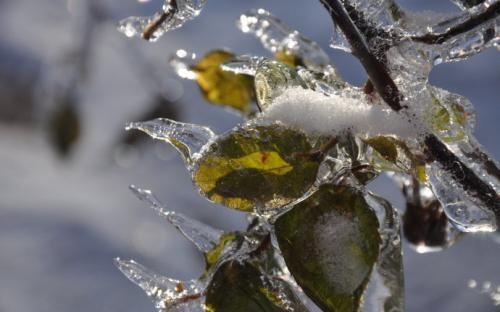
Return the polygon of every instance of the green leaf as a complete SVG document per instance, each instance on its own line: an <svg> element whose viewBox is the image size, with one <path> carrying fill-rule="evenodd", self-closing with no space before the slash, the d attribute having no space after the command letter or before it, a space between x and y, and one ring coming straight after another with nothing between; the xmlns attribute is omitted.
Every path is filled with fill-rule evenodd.
<svg viewBox="0 0 500 312"><path fill-rule="evenodd" d="M196 79L201 89L206 100L215 104L229 107L235 109L244 113L248 113L250 108L250 103L254 98L254 90L253 79L249 75L237 74L227 71L222 70L220 66L226 61L234 58L234 54L226 51L218 50L210 52L203 57L198 64L192 66L192 70L197 74Z"/></svg>
<svg viewBox="0 0 500 312"><path fill-rule="evenodd" d="M407 146L404 141L390 136L376 136L363 141L375 150L376 154L374 154L373 165L378 169L384 171L391 171L409 173L415 168L415 157Z"/></svg>
<svg viewBox="0 0 500 312"><path fill-rule="evenodd" d="M446 142L453 142L463 140L467 135L470 129L473 128L475 121L475 115L467 100L460 96L439 88L433 87L428 89L430 89L432 100L432 106L427 112L426 118L427 122L431 128L440 138Z"/></svg>
<svg viewBox="0 0 500 312"><path fill-rule="evenodd" d="M269 278L249 262L245 261L232 260L222 264L214 275L208 287L206 297L206 312L247 312L251 311L260 312L278 312L287 311L286 307L292 305L295 312L306 311L297 297L293 296L290 289L282 280ZM283 297L283 291L287 296Z"/></svg>
<svg viewBox="0 0 500 312"><path fill-rule="evenodd" d="M192 178L203 194L213 201L238 210L250 211L257 206L272 209L282 206L302 196L310 187L315 180L319 162L304 159L296 155L310 152L312 148L305 134L276 124L265 126L247 124L221 137L210 146L198 161Z"/></svg>
<svg viewBox="0 0 500 312"><path fill-rule="evenodd" d="M310 298L324 311L358 311L362 300L362 296L367 284L374 265L377 260L381 239L378 231L379 225L376 215L364 199L362 192L352 187L343 186L323 185L311 196L298 204L290 211L279 218L275 224L276 236L288 268L298 283Z"/></svg>

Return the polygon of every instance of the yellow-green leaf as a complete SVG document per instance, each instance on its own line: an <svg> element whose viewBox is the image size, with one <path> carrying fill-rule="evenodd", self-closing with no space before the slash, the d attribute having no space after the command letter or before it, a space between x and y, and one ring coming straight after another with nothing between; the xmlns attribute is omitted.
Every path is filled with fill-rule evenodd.
<svg viewBox="0 0 500 312"><path fill-rule="evenodd" d="M310 152L312 148L305 134L276 124L264 126L247 124L222 136L207 149L197 163L193 179L203 194L213 201L235 209L249 211L258 206L272 209L286 204L303 195L310 187L315 179L319 163L296 156Z"/></svg>
<svg viewBox="0 0 500 312"><path fill-rule="evenodd" d="M196 78L206 100L215 104L229 107L245 113L249 112L250 107L250 103L254 98L254 92L253 79L249 76L241 74L237 74L227 71L221 70L221 64L233 58L234 54L226 51L216 50L205 55L198 64L192 66L192 70L197 74Z"/></svg>
<svg viewBox="0 0 500 312"><path fill-rule="evenodd" d="M385 171L392 171L410 173L415 167L414 160L415 158L410 150L407 146L404 141L390 136L377 136L364 140L365 143L372 147L375 151L373 159L373 164L377 169Z"/></svg>

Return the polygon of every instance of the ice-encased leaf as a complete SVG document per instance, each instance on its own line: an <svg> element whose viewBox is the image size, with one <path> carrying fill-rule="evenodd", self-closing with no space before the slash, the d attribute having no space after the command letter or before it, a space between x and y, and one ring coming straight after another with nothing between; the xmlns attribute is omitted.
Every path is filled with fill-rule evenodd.
<svg viewBox="0 0 500 312"><path fill-rule="evenodd" d="M242 262L235 260L231 260L221 265L216 272L207 288L206 307L209 312L230 312L263 311L274 312L288 311L305 312L307 311L298 298L293 295L293 293L288 290L289 286L282 280L268 276L257 268L250 262Z"/></svg>
<svg viewBox="0 0 500 312"><path fill-rule="evenodd" d="M240 30L245 33L250 33L256 36L261 42L264 47L276 55L279 60L290 65L302 65L308 68L318 71L326 71L335 73L335 70L331 64L328 56L317 43L303 36L297 31L292 29L287 25L267 11L262 8L257 10L253 10L245 14L241 15L237 24Z"/></svg>
<svg viewBox="0 0 500 312"><path fill-rule="evenodd" d="M363 295L378 257L381 238L378 230L379 224L377 217L363 198L363 194L351 187L327 185L323 185L308 198L298 203L288 212L279 218L275 224L275 233L288 268L298 283L309 297L322 309L326 311L357 311L361 304Z"/></svg>
<svg viewBox="0 0 500 312"><path fill-rule="evenodd" d="M160 216L164 217L167 221L173 225L202 252L207 253L214 249L219 243L224 233L224 232L215 228L179 213L173 211L169 211L156 197L151 191L139 188L131 184L130 188L133 193L142 201L151 206Z"/></svg>
<svg viewBox="0 0 500 312"><path fill-rule="evenodd" d="M129 17L120 21L117 29L128 37L142 36L145 39L149 41L156 41L165 33L171 30L181 27L187 22L193 19L199 15L202 9L205 4L206 0L166 0L161 10L151 16L141 17Z"/></svg>
<svg viewBox="0 0 500 312"><path fill-rule="evenodd" d="M198 125L179 122L164 118L159 118L154 120L142 122L133 122L128 124L126 128L128 130L134 129L143 131L155 139L166 141L176 148L183 157L189 167L202 149L202 148L215 138L215 134L209 128Z"/></svg>
<svg viewBox="0 0 500 312"><path fill-rule="evenodd" d="M262 209L273 209L284 205L302 196L314 182L319 162L304 159L298 155L310 153L313 147L304 133L276 124L267 124L247 123L217 138L204 152L197 162L193 175L193 180L203 194L211 200L239 210L250 211L255 208Z"/></svg>
<svg viewBox="0 0 500 312"><path fill-rule="evenodd" d="M467 135L472 134L475 127L476 119L476 115L471 103L465 98L461 96L436 87L429 86L428 89L433 101L426 111L424 117L429 128L444 141L449 142L463 140Z"/></svg>
<svg viewBox="0 0 500 312"><path fill-rule="evenodd" d="M208 102L225 107L246 115L250 112L250 104L255 98L253 78L245 72L229 70L223 64L235 60L235 55L229 51L221 50L214 50L209 52L205 55L195 64L196 55L183 50L178 50L175 55L171 56L169 63L176 72L178 76L182 78L196 80L202 92L203 96Z"/></svg>
<svg viewBox="0 0 500 312"><path fill-rule="evenodd" d="M203 93L205 99L210 102L235 109L243 113L248 113L250 108L249 104L255 98L254 92L253 79L249 75L239 74L224 70L220 66L225 62L235 57L233 53L221 50L216 50L208 53L196 64L191 67L193 71L196 75L196 79Z"/></svg>
<svg viewBox="0 0 500 312"><path fill-rule="evenodd" d="M117 258L114 263L126 277L145 291L148 296L154 301L156 309L160 312L174 311L179 312L204 312L204 302L205 298L203 293L206 286L201 282L196 280L186 281L182 281L158 275L133 260L122 260Z"/></svg>
<svg viewBox="0 0 500 312"><path fill-rule="evenodd" d="M371 156L373 166L379 170L386 171L404 172L408 173L415 168L415 159L413 154L404 141L398 138L390 136L376 136L364 140L365 143L372 147L375 151Z"/></svg>

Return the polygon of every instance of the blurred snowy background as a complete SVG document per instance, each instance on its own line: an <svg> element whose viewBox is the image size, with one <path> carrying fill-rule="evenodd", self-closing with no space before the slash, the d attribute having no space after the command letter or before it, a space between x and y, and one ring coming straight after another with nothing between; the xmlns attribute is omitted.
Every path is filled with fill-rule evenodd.
<svg viewBox="0 0 500 312"><path fill-rule="evenodd" d="M170 146L145 140L131 148L124 144L138 139L125 136L124 122L143 118L148 111L159 108L162 115L183 121L207 125L218 131L228 130L240 121L237 117L205 103L193 81L180 81L166 63L168 56L181 48L201 55L214 48L227 47L238 53L267 54L253 37L240 34L234 24L239 15L249 9L263 7L320 44L327 50L345 78L357 84L364 83L364 73L354 58L327 48L332 25L329 18L317 0L209 0L201 16L181 29L168 33L157 44L128 39L116 31L116 21L131 15L148 15L161 5L160 0L0 0L0 312L154 311L154 307L140 289L125 279L113 265L112 257L134 258L163 274L182 279L197 277L203 268L202 258L188 242L128 192L128 184L151 188L172 209L226 230L243 229L246 222L242 214L211 204L200 197L192 185L181 160ZM479 290L485 280L500 286L500 239L492 235L468 236L449 250L438 253L421 255L405 246L406 295L407 311L500 311L488 296L467 287L470 279L477 280ZM430 76L433 84L468 97L476 107L478 114L477 138L495 158L500 159L499 124L500 53L490 50L465 62L438 66ZM457 11L448 0L404 0L400 4L415 10ZM372 185L372 189L391 200L399 209L403 206L399 191L387 178L381 177ZM55 139L49 134L67 121L79 136ZM94 20L89 20L89 2ZM157 104L160 94L166 103Z"/></svg>

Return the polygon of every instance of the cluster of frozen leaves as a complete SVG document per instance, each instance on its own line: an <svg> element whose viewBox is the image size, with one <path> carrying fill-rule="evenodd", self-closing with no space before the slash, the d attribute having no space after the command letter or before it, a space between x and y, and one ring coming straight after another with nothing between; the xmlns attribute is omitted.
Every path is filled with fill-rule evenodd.
<svg viewBox="0 0 500 312"><path fill-rule="evenodd" d="M385 64L404 97L404 110L393 112L368 84L362 89L343 80L322 48L263 9L243 14L236 23L242 32L255 35L273 56L238 56L228 51L214 50L199 60L181 49L170 60L180 77L196 80L206 100L241 115L246 121L229 131L218 135L206 127L164 119L130 123L127 128L142 130L154 138L168 142L178 150L201 194L212 202L249 213L251 222L246 232L226 233L166 209L150 191L132 187L133 192L183 233L206 257L206 270L198 280L185 281L159 276L133 261L116 260L119 268L153 298L159 311L312 311L315 307L325 311L402 311L405 307L399 217L389 202L367 191L365 186L381 173L389 173L400 186L408 204L402 223L405 235L419 252L435 251L450 246L466 232L489 232L497 229L499 212L486 205L471 189L465 188L442 164L426 156L423 140L431 133L498 194L500 183L498 165L482 149L473 136L475 114L471 103L463 97L430 85L427 80L433 65L463 59L499 42L499 1L489 0L473 5L468 1L456 1L464 11L456 17L423 16L403 10L390 0L367 1L342 1L349 12L357 14L356 25L367 37L367 44ZM205 1L169 0L155 17L129 18L121 23L120 29L129 35L141 34L148 40L156 39L164 32L178 27L199 13ZM331 47L351 51L343 36L336 28ZM474 24L478 15L495 14L487 22ZM465 22L473 25L466 30L462 29Z"/></svg>

